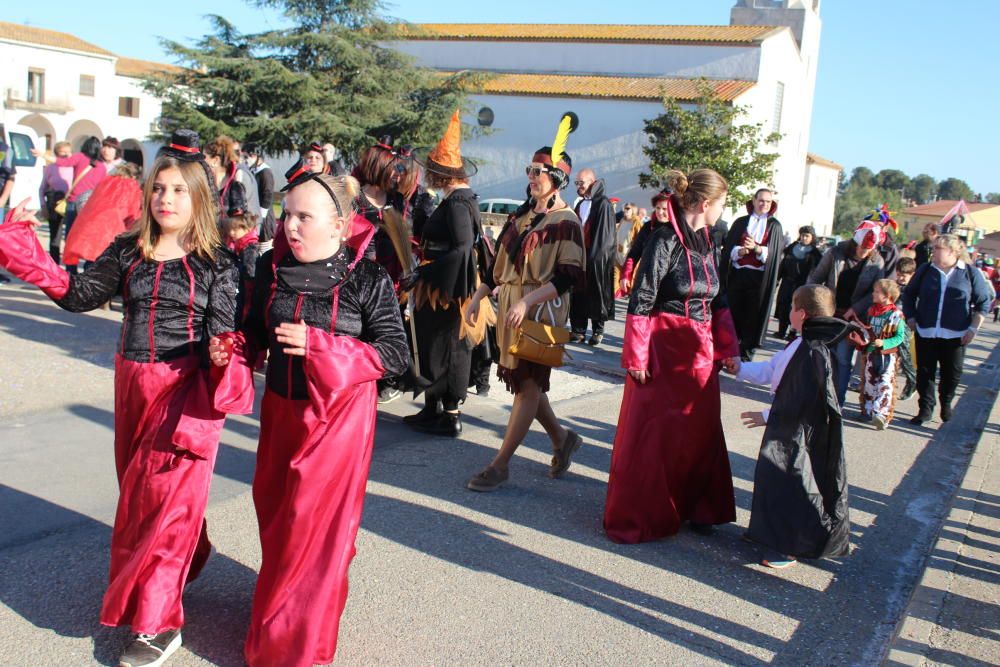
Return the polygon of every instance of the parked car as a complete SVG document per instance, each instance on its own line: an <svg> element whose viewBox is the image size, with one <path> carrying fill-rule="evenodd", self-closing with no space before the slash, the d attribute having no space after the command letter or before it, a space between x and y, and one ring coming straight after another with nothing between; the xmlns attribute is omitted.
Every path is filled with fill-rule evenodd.
<svg viewBox="0 0 1000 667"><path fill-rule="evenodd" d="M9 200L9 205L14 206L27 198L31 199L28 205L29 209L40 209L39 194L43 173L44 162L31 154L32 149L43 146L37 134L32 128L21 125L0 125L0 136L9 148L4 158L4 166L13 166L16 172L14 184Z"/></svg>
<svg viewBox="0 0 1000 667"><path fill-rule="evenodd" d="M487 227L492 226L502 226L506 221L509 215L514 212L524 202L512 199L491 198L479 201L479 206L482 224Z"/></svg>

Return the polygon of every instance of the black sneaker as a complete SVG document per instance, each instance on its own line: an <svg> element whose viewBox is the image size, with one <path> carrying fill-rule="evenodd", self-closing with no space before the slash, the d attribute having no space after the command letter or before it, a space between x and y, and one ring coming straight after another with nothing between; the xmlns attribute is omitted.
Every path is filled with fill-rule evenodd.
<svg viewBox="0 0 1000 667"><path fill-rule="evenodd" d="M402 391L398 389L390 387L385 387L379 392L378 399L378 405L384 405L390 403L402 396Z"/></svg>
<svg viewBox="0 0 1000 667"><path fill-rule="evenodd" d="M591 336L587 343L590 346L596 346L600 345L603 341L603 334L596 334Z"/></svg>
<svg viewBox="0 0 1000 667"><path fill-rule="evenodd" d="M940 408L940 417L942 422L947 422L952 418L953 414L953 410L951 404L942 404Z"/></svg>
<svg viewBox="0 0 1000 667"><path fill-rule="evenodd" d="M158 667L164 664L168 657L176 651L181 645L182 641L180 628L172 630L165 631L155 635L143 634L138 634L122 655L119 662L119 667Z"/></svg>
<svg viewBox="0 0 1000 667"><path fill-rule="evenodd" d="M931 420L932 416L928 413L921 412L909 420L909 423L913 425L919 426L926 422Z"/></svg>
<svg viewBox="0 0 1000 667"><path fill-rule="evenodd" d="M484 397L489 396L490 390L491 388L489 384L477 384L476 387L476 395Z"/></svg>
<svg viewBox="0 0 1000 667"><path fill-rule="evenodd" d="M569 343L580 343L584 342L585 335L580 333L571 333L569 340Z"/></svg>

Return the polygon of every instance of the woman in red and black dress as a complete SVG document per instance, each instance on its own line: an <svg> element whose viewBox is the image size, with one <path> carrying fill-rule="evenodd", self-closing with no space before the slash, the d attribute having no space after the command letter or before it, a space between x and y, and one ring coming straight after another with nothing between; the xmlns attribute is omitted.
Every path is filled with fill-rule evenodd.
<svg viewBox="0 0 1000 667"><path fill-rule="evenodd" d="M613 450L604 520L605 533L615 542L632 543L654 540L677 533L683 521L702 532L710 532L712 525L735 521L734 490L721 420L721 405L718 373L720 360L738 355L739 351L729 312L719 298L719 280L710 230L722 213L728 188L724 179L712 170L701 169L687 176L673 171L667 221L647 242L631 292L621 364L628 372Z"/></svg>

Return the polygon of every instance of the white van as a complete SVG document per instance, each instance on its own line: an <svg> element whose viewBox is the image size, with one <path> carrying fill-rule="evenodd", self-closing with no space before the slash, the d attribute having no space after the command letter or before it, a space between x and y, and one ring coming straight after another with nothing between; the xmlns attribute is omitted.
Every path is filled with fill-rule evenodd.
<svg viewBox="0 0 1000 667"><path fill-rule="evenodd" d="M31 149L44 147L35 131L29 127L14 124L5 126L0 125L0 136L9 147L4 159L4 166L13 167L16 172L13 189L7 205L11 207L15 206L26 198L30 199L28 209L40 209L39 193L43 175L44 161L31 155Z"/></svg>
<svg viewBox="0 0 1000 667"><path fill-rule="evenodd" d="M523 202L512 199L492 198L490 199L485 199L479 202L479 208L482 213L488 213L499 214L505 216L515 212Z"/></svg>

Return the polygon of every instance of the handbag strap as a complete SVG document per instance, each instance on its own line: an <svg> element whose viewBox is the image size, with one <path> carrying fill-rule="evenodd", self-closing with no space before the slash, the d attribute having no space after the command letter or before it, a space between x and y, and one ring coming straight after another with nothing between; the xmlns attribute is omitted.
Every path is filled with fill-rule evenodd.
<svg viewBox="0 0 1000 667"><path fill-rule="evenodd" d="M86 168L75 178L69 189L67 193L67 197L72 194L75 188L84 177L94 166L89 163Z"/></svg>

